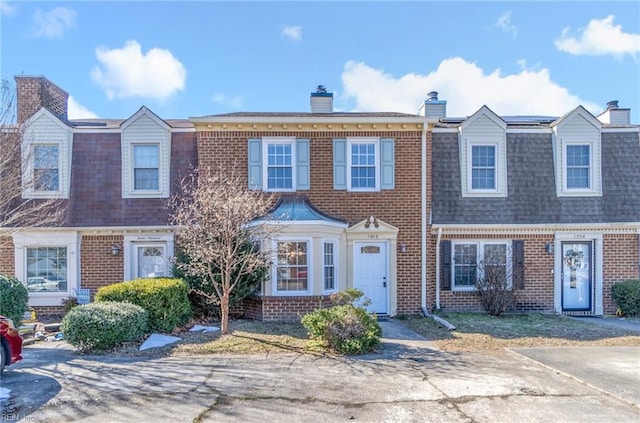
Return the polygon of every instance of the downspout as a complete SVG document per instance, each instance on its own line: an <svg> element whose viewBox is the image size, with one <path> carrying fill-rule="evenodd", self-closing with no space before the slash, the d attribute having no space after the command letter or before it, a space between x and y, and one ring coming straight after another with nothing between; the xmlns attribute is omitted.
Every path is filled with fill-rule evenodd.
<svg viewBox="0 0 640 423"><path fill-rule="evenodd" d="M439 284L440 278L440 247L442 232L441 226L438 230L436 245L436 266L435 264L436 270L435 282L436 288L436 309L440 311L440 282Z"/></svg>
<svg viewBox="0 0 640 423"><path fill-rule="evenodd" d="M429 315L426 305L427 283L426 279L427 279L427 231L427 133L429 125L426 118L423 127L421 139L421 309L425 317Z"/></svg>

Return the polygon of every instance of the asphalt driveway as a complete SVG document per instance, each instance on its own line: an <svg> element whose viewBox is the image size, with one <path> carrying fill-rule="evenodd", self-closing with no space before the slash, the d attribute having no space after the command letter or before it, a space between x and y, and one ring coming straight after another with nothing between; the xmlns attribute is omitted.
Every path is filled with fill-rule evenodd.
<svg viewBox="0 0 640 423"><path fill-rule="evenodd" d="M179 357L152 359L82 356L77 354L64 342L35 344L25 349L24 360L3 376L2 386L11 391L9 399L2 402L4 420L39 422L131 422L332 422L349 421L372 422L559 422L635 422L640 420L637 379L640 372L640 348L588 349L525 349L470 353L445 353L396 322L382 322L385 339L378 353L352 358L336 358L294 354L278 355ZM615 378L602 386L595 383L604 379L595 372L609 373L612 366L618 368ZM580 365L599 360L604 364L583 369Z"/></svg>

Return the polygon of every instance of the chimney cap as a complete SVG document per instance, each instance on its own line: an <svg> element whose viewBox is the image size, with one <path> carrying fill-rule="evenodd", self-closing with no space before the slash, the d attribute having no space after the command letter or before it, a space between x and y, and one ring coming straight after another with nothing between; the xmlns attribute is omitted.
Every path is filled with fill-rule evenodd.
<svg viewBox="0 0 640 423"><path fill-rule="evenodd" d="M438 92L436 91L429 91L431 92L427 93L427 101L438 101Z"/></svg>
<svg viewBox="0 0 640 423"><path fill-rule="evenodd" d="M617 100L614 100L607 102L607 110L616 109L618 109L618 105L619 101Z"/></svg>

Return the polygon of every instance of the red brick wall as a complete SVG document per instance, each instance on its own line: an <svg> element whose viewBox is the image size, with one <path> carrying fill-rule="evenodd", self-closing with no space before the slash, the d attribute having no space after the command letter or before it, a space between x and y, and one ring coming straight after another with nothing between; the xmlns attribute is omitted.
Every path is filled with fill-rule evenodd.
<svg viewBox="0 0 640 423"><path fill-rule="evenodd" d="M482 240L499 238L506 239L524 239L525 265L525 288L520 293L517 311L535 311L554 312L554 286L553 265L554 255L546 253L545 249L546 243L553 242L554 238L553 234L541 235L479 236L473 237L467 236L446 237L442 239L475 239ZM603 239L603 314L614 314L617 308L611 297L611 285L622 280L639 278L639 267L640 261L639 240L637 234L604 234ZM440 303L443 310L480 311L481 307L476 297L471 292L441 291ZM428 303L429 307L435 307L435 285L432 281L428 285ZM435 253L429 255L429 281L435 280ZM436 237L432 235L429 249L435 252Z"/></svg>
<svg viewBox="0 0 640 423"><path fill-rule="evenodd" d="M407 253L398 252L397 275L398 314L416 314L420 312L421 275L420 264L420 211L421 131L379 131L290 131L261 132L257 131L198 131L198 147L199 165L218 169L220 165L230 169L235 166L237 172L247 176L247 139L268 136L283 136L310 139L310 175L311 189L300 193L306 194L314 205L322 211L346 220L352 225L365 219L372 215L398 228L398 245L406 243ZM395 139L395 189L376 192L348 192L333 189L333 138L368 136ZM285 297L286 301L295 302L294 297Z"/></svg>
<svg viewBox="0 0 640 423"><path fill-rule="evenodd" d="M325 307L330 304L329 296L273 296L262 298L262 321L299 321L302 316L319 308Z"/></svg>
<svg viewBox="0 0 640 423"><path fill-rule="evenodd" d="M16 76L15 78L17 91L17 119L18 123L23 122L43 106L57 116L67 117L67 108L68 94L50 81L43 77Z"/></svg>
<svg viewBox="0 0 640 423"><path fill-rule="evenodd" d="M484 235L469 236L461 235L442 237L442 240L470 239L481 240L500 239L513 240L517 239L524 240L524 255L525 267L524 274L525 284L524 289L518 291L518 300L517 311L533 311L554 312L554 283L552 271L553 267L553 254L546 254L545 247L546 243L553 242L554 235ZM473 292L448 291L440 290L440 307L446 311L481 311L482 308L477 298ZM428 259L428 275L427 304L428 308L435 308L436 301L435 271L435 254L437 236L430 236L429 251L433 252Z"/></svg>
<svg viewBox="0 0 640 423"><path fill-rule="evenodd" d="M614 283L624 280L631 279L640 279L639 273L640 269L640 262L639 239L637 234L608 234L603 237L603 305L605 314L615 314L617 307L611 296L611 288Z"/></svg>
<svg viewBox="0 0 640 423"><path fill-rule="evenodd" d="M11 237L0 237L0 274L15 276L14 246Z"/></svg>
<svg viewBox="0 0 640 423"><path fill-rule="evenodd" d="M98 288L115 283L122 282L124 278L124 260L122 251L118 256L113 256L110 251L114 243L121 247L123 244L123 235L83 235L81 243L81 264L80 268L81 288L90 288L92 301L98 289Z"/></svg>

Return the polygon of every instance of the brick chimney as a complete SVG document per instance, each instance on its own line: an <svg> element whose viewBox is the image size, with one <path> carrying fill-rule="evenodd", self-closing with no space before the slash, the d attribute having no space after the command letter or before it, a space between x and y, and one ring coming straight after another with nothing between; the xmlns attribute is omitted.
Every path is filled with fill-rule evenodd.
<svg viewBox="0 0 640 423"><path fill-rule="evenodd" d="M630 125L630 108L619 108L617 100L612 100L607 103L607 109L599 115L598 114L597 119L606 124L621 125Z"/></svg>
<svg viewBox="0 0 640 423"><path fill-rule="evenodd" d="M17 95L17 119L18 123L24 122L42 107L46 108L55 115L63 119L67 119L67 113L68 93L44 77L42 76L15 76Z"/></svg>
<svg viewBox="0 0 640 423"><path fill-rule="evenodd" d="M447 102L443 100L438 100L438 92L432 91L427 94L427 98L420 108L418 114L425 117L433 119L437 119L446 117L446 106Z"/></svg>
<svg viewBox="0 0 640 423"><path fill-rule="evenodd" d="M311 113L333 113L333 93L328 93L323 85L317 85L317 91L311 94L310 100L311 108Z"/></svg>

